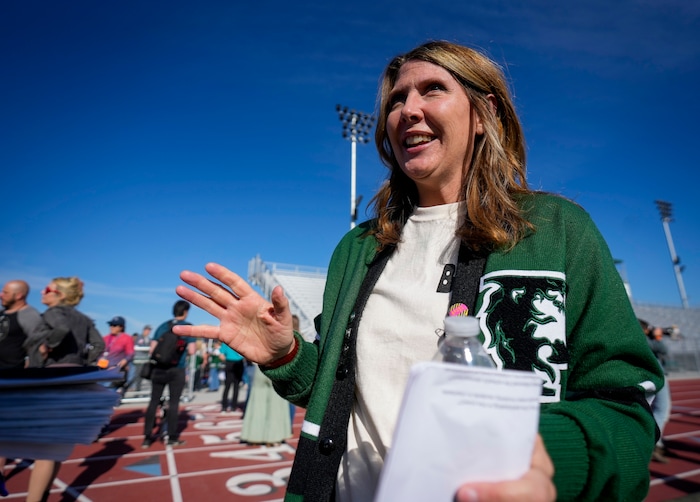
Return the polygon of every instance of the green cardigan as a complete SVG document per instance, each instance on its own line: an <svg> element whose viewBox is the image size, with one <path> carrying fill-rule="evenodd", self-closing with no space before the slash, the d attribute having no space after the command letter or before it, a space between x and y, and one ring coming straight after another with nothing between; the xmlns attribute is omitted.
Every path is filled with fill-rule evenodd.
<svg viewBox="0 0 700 502"><path fill-rule="evenodd" d="M544 379L539 430L554 464L558 500L643 500L649 488L648 466L657 431L646 400L663 385L663 374L647 344L605 242L587 213L580 207L560 197L536 193L521 200L522 211L537 229L507 252L492 252L487 259L476 308L486 347L499 367L534 371ZM371 264L378 262L376 239L366 234L374 222L370 220L352 230L339 243L330 262L319 327L320 339L315 343L301 342L296 358L282 367L266 370L280 395L307 409L286 496L287 501L331 500L340 459L345 451L347 428L354 392L354 342L362 310L376 279L364 281ZM381 272L381 265L373 268L375 277Z"/></svg>

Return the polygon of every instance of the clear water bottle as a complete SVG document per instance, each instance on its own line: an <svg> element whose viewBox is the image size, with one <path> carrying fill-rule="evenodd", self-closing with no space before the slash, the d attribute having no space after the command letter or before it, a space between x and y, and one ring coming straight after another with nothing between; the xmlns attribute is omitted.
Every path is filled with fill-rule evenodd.
<svg viewBox="0 0 700 502"><path fill-rule="evenodd" d="M438 350L432 360L470 366L489 367L495 368L496 366L493 360L487 353L479 339L480 330L478 320L471 316L449 316L445 318L445 335L439 343Z"/></svg>

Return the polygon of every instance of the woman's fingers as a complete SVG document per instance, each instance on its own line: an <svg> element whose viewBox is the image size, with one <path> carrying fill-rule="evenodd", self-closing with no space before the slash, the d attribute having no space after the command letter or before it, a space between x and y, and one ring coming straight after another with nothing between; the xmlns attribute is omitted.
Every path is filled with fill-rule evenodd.
<svg viewBox="0 0 700 502"><path fill-rule="evenodd" d="M221 285L214 282L198 273L187 270L185 270L180 273L180 277L183 281L202 292L204 294L210 297L220 290L223 289Z"/></svg>
<svg viewBox="0 0 700 502"><path fill-rule="evenodd" d="M284 293L283 288L278 285L273 290L271 294L271 301L273 305L274 310L274 314L277 319L281 318L288 309L289 307L289 301Z"/></svg>
<svg viewBox="0 0 700 502"><path fill-rule="evenodd" d="M185 300L207 312L219 319L220 319L225 309L215 301L210 298L179 284L175 290L176 294ZM183 279L184 281L189 283L187 280ZM198 288L194 284L193 287Z"/></svg>
<svg viewBox="0 0 700 502"><path fill-rule="evenodd" d="M200 337L204 338L219 339L220 327L208 325L175 325L172 329L173 333L180 336Z"/></svg>
<svg viewBox="0 0 700 502"><path fill-rule="evenodd" d="M176 293L184 299L207 311L219 319L222 312L216 307L221 307L225 309L233 302L239 299L236 295L220 284L213 281L197 273L186 270L181 272L180 277L186 283L200 291L201 294L180 286L176 287Z"/></svg>
<svg viewBox="0 0 700 502"><path fill-rule="evenodd" d="M214 263L209 263L204 267L210 275L221 283L215 282L197 273L187 270L181 272L180 277L183 281L201 292L202 298L198 297L196 293L189 293L184 289L176 289L177 293L186 300L190 301L199 307L213 314L211 309L215 307L206 300L210 299L220 306L226 308L234 301L255 292L245 280L225 267Z"/></svg>
<svg viewBox="0 0 700 502"><path fill-rule="evenodd" d="M209 281L212 286L208 294L209 294L210 299L219 305L225 308L233 302L238 300L238 297L233 293L220 284Z"/></svg>
<svg viewBox="0 0 700 502"><path fill-rule="evenodd" d="M227 268L216 263L210 262L205 265L205 270L213 277L229 288L235 296L239 298L255 292L251 286L242 278Z"/></svg>

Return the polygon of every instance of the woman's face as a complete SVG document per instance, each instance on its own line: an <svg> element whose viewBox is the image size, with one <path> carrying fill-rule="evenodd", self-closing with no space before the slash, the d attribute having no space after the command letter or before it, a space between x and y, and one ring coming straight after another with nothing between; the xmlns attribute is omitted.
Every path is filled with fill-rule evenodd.
<svg viewBox="0 0 700 502"><path fill-rule="evenodd" d="M52 307L60 304L63 298L63 294L60 292L58 290L55 282L50 282L48 286L42 290L41 302L49 307Z"/></svg>
<svg viewBox="0 0 700 502"><path fill-rule="evenodd" d="M429 206L457 202L461 197L461 188L463 173L471 162L475 136L483 133L483 126L472 107L464 89L447 70L437 65L421 61L409 61L400 68L397 80L389 95L390 109L387 119L387 134L398 164L406 175L416 183L419 195L419 206Z"/></svg>

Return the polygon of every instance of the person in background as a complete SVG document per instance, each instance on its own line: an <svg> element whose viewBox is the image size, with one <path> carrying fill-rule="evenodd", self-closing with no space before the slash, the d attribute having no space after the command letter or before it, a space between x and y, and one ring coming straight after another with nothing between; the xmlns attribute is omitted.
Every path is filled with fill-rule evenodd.
<svg viewBox="0 0 700 502"><path fill-rule="evenodd" d="M195 341L195 369L193 379L193 390L198 391L202 389L203 383L203 375L206 374L206 369L208 362L207 345L200 339Z"/></svg>
<svg viewBox="0 0 700 502"><path fill-rule="evenodd" d="M145 325L143 328L141 333L137 335L134 342L136 346L149 347L150 345L150 335L153 328L149 325Z"/></svg>
<svg viewBox="0 0 700 502"><path fill-rule="evenodd" d="M664 371L665 384L654 396L651 405L653 415L660 432L659 436L652 454L652 460L656 462L665 463L669 463L668 454L668 450L663 440L664 429L670 417L672 404L671 399L670 389L667 378L667 367L668 349L663 339L664 333L663 328L649 325L646 321L640 320L640 324L647 335L648 344Z"/></svg>
<svg viewBox="0 0 700 502"><path fill-rule="evenodd" d="M41 316L38 311L27 303L27 299L30 289L28 283L22 280L10 280L5 284L0 292L0 300L4 310L0 314L0 370L23 370L26 365L26 350L23 345L29 335L41 324ZM0 457L0 496L7 496L8 494L5 484L4 469L6 462L6 457Z"/></svg>
<svg viewBox="0 0 700 502"><path fill-rule="evenodd" d="M223 367L223 363L221 359L221 354L220 350L221 342L214 340L211 346L208 357L208 392L218 392L220 384L220 373Z"/></svg>
<svg viewBox="0 0 700 502"><path fill-rule="evenodd" d="M113 384L120 394L125 394L129 383L128 374L130 364L134 357L134 346L133 337L125 332L125 319L120 316L115 316L107 322L110 332L107 336L104 337L106 350L104 356L107 361L107 368L115 368L124 373L124 381Z"/></svg>
<svg viewBox="0 0 700 502"><path fill-rule="evenodd" d="M226 344L222 344L220 348L221 357L224 362L224 386L222 396L222 413L230 413L239 408L238 402L239 390L242 380L244 371L245 361L241 355ZM231 399L229 400L230 393L232 393Z"/></svg>
<svg viewBox="0 0 700 502"><path fill-rule="evenodd" d="M30 367L40 367L58 364L94 365L105 348L104 340L95 327L93 321L75 308L83 298L83 282L77 277L56 277L42 291L41 302L48 307L42 314L42 321L36 330L29 335L25 343Z"/></svg>
<svg viewBox="0 0 700 502"><path fill-rule="evenodd" d="M257 365L251 363L255 373L248 391L248 396L244 411L242 428L240 435L241 442L252 444L260 444L271 446L282 443L291 436L291 421L289 415L289 403L275 392L270 379L261 372Z"/></svg>
<svg viewBox="0 0 700 502"><path fill-rule="evenodd" d="M248 409L248 406L256 372L257 370L257 365L253 362L246 359L244 363L244 369L243 382L246 386L246 394L244 403L243 408L243 414L242 418L244 418L245 414Z"/></svg>
<svg viewBox="0 0 700 502"><path fill-rule="evenodd" d="M23 369L26 365L26 358L27 354L24 344L30 333L34 332L41 322L41 315L36 309L27 303L27 297L30 291L29 286L24 280L11 280L4 285L0 294L3 310L0 314L0 369Z"/></svg>
<svg viewBox="0 0 700 502"><path fill-rule="evenodd" d="M28 351L30 367L47 367L55 365L94 365L104 350L104 342L92 320L76 309L84 295L83 282L77 277L56 277L43 289L41 302L49 308L42 314L42 321L33 334L29 336L25 345ZM56 460L36 459L31 474L26 502L37 502L44 500L62 464Z"/></svg>
<svg viewBox="0 0 700 502"><path fill-rule="evenodd" d="M526 183L524 135L501 68L479 51L450 42L430 41L390 60L380 83L375 144L390 174L373 199L375 217L349 231L334 251L328 270L316 344L294 333L289 302L280 286L272 290L269 300L261 297L244 279L216 262L204 266L211 279L185 269L176 293L219 319L219 326L177 326L178 335L216 338L259 365L281 395L307 409L286 491L287 500L337 500L356 502L373 500L386 454L389 450L410 368L417 362L430 360L436 349L436 334L452 306L452 270L473 270L474 296L453 307L480 319L482 343L498 368L535 372L542 380L539 427L528 472L516 480L468 483L455 490L454 501L643 500L649 488L648 464L654 445L655 424L646 399L664 384L661 369L646 343L610 251L590 216L579 206L562 197L531 190Z"/></svg>
<svg viewBox="0 0 700 502"><path fill-rule="evenodd" d="M135 351L134 354L134 358L130 366L133 370L130 369L128 388L133 388L136 392L140 392L142 383L141 370L142 366L148 361L148 354L147 349L150 349L150 334L153 328L149 325L146 325L140 334L136 334L133 338ZM138 350L140 348L143 350Z"/></svg>
<svg viewBox="0 0 700 502"><path fill-rule="evenodd" d="M154 368L151 377L151 395L145 416L143 448L149 448L153 442L153 430L155 423L156 412L166 385L169 391L169 398L167 419L168 437L166 446L179 446L186 442L179 439L179 433L178 424L180 399L186 382L186 373L187 357L195 354L195 338L186 338L186 350L182 353L177 366L170 368ZM160 338L174 325L190 325L186 320L191 305L183 300L178 300L173 307L173 319L163 323L157 328L151 341L149 356L154 351Z"/></svg>

